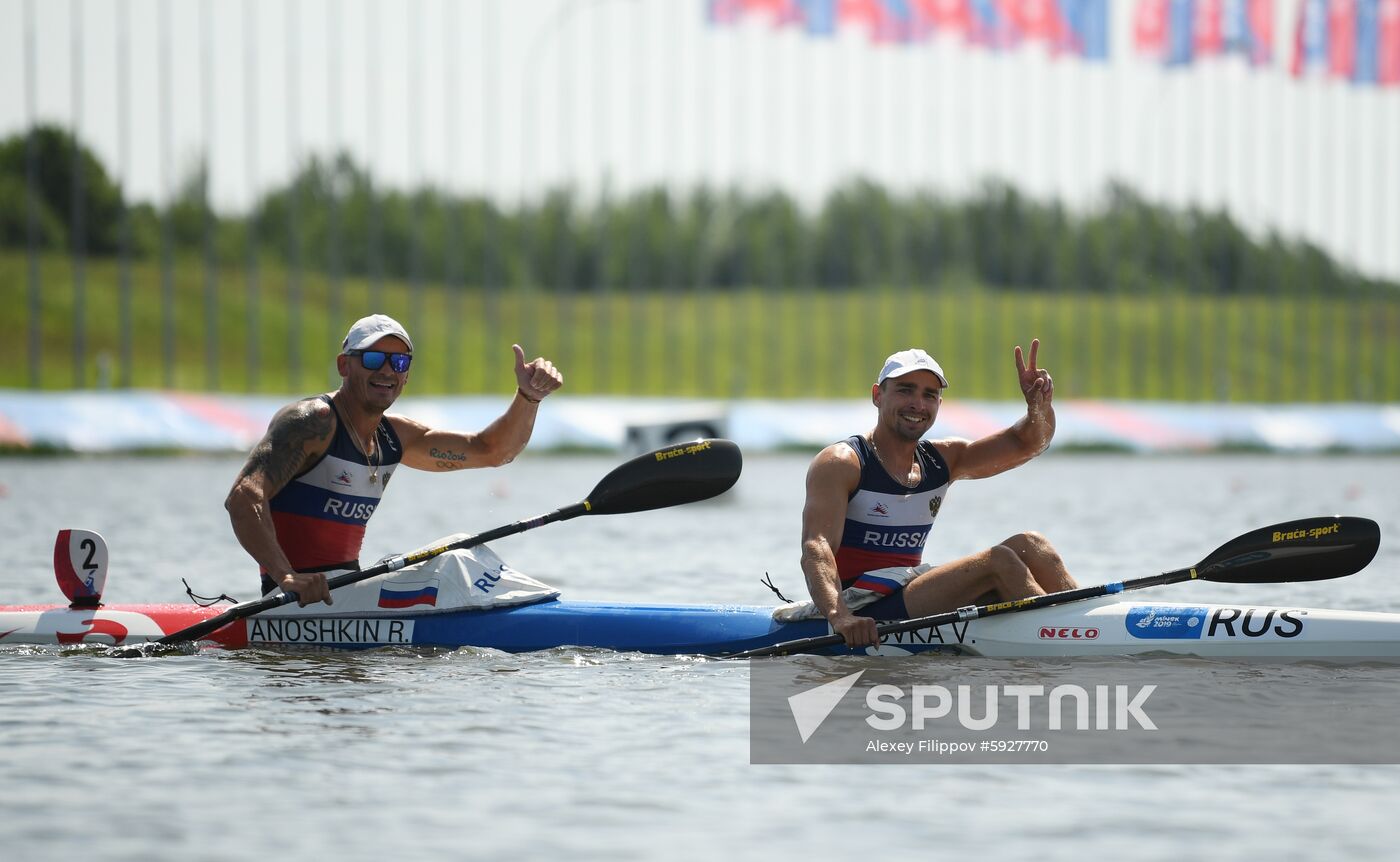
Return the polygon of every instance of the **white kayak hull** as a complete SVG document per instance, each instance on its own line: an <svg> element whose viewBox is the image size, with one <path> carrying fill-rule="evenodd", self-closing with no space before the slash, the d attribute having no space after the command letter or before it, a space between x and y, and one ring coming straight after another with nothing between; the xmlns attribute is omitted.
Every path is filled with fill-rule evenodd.
<svg viewBox="0 0 1400 862"><path fill-rule="evenodd" d="M1400 661L1400 614L1319 609L1282 606L1167 603L1123 600L1119 595L1016 613L1009 613L940 627L936 634L927 629L888 636L881 645L880 654L926 651L925 641L942 642L948 652L999 658L1037 658L1148 655L1180 655L1240 659Z"/></svg>
<svg viewBox="0 0 1400 862"><path fill-rule="evenodd" d="M1007 658L1060 658L1173 655L1236 659L1400 662L1400 614L1269 606L1129 601L1113 596L993 616L886 636L880 648L858 652L891 656L930 653ZM665 654L721 655L829 633L826 622L776 623L769 608L750 606L626 604L551 600L518 607L487 610L410 610L374 613L334 613L334 607L290 608L232 623L208 638L212 644L228 648L292 646L355 649L383 646L474 647L523 652L567 646ZM18 644L130 644L151 641L212 617L219 611L186 605L108 605L96 610L72 610L63 606L0 607L0 647ZM834 648L822 652L850 654L850 649Z"/></svg>

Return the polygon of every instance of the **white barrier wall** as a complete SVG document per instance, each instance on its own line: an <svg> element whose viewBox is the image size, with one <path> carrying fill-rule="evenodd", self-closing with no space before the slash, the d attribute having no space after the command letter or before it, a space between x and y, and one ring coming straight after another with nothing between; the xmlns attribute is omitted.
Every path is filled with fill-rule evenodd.
<svg viewBox="0 0 1400 862"><path fill-rule="evenodd" d="M1057 402L1058 431L1052 449L1103 448L1143 452L1186 451L1231 448L1288 451L1400 451L1400 405L1348 404L1271 406L1072 400ZM287 402L279 397L199 394L149 391L56 393L0 390L0 447L12 449L54 449L88 453L138 450L245 451L260 437L274 411ZM558 395L547 400L540 413L530 451L579 449L617 451L646 450L675 440L724 435L750 452L817 448L870 427L875 413L867 401L750 400L727 402L672 399L628 399ZM433 426L466 429L482 428L505 408L505 398L479 397L403 398L395 410ZM975 438L1005 427L1023 413L1019 403L946 400L942 406L935 435Z"/></svg>

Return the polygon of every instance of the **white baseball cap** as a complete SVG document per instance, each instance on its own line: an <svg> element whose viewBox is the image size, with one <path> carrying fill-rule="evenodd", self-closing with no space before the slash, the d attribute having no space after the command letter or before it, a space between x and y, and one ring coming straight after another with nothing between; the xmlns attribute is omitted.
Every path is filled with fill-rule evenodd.
<svg viewBox="0 0 1400 862"><path fill-rule="evenodd" d="M413 349L412 342L403 326L391 317L381 314L375 314L362 318L353 324L342 344L343 350L366 350L382 337L397 336L408 346L410 353Z"/></svg>
<svg viewBox="0 0 1400 862"><path fill-rule="evenodd" d="M912 348L894 353L888 357L877 379L877 385L889 378L899 377L914 371L925 370L932 372L939 380L943 387L948 387L949 383L939 363L923 350Z"/></svg>

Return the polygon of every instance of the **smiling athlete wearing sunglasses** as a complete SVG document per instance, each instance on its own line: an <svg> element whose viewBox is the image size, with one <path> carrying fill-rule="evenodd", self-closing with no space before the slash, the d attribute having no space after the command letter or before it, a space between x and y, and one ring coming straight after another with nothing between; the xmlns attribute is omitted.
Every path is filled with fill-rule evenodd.
<svg viewBox="0 0 1400 862"><path fill-rule="evenodd" d="M373 371L380 369L387 359L392 370L397 373L406 373L411 365L412 353L388 353L376 350L346 350L344 355L360 357L362 368Z"/></svg>
<svg viewBox="0 0 1400 862"><path fill-rule="evenodd" d="M253 449L225 502L236 537L261 568L264 594L278 588L296 592L302 606L320 601L332 603L325 572L359 569L358 556L367 523L398 465L439 472L507 464L521 452L531 437L540 401L563 384L562 375L543 356L526 363L523 348L514 344L517 391L505 413L478 433L436 430L402 416L385 414L405 387L413 359L413 345L405 329L388 315L376 314L357 321L348 332L336 361L342 384L337 391L298 401L279 410L262 439Z"/></svg>

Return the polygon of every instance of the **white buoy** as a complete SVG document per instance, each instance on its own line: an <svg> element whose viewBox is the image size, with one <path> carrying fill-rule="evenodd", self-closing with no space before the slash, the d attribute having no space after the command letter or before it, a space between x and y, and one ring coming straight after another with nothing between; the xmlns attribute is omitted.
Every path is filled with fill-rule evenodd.
<svg viewBox="0 0 1400 862"><path fill-rule="evenodd" d="M108 568L108 551L106 543L101 535L92 531L77 529L65 529L58 533L54 548L54 570L59 586L74 608L94 608L100 605Z"/></svg>

